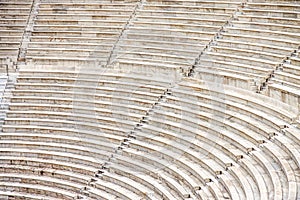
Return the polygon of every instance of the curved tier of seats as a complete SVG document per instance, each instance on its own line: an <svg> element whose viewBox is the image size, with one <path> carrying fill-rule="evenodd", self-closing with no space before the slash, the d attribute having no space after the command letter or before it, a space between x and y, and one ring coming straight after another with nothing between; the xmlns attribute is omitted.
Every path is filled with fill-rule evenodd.
<svg viewBox="0 0 300 200"><path fill-rule="evenodd" d="M104 0L59 0L11 1L5 0L0 3L1 18L0 55L0 66L17 61L19 55L24 59L10 99L8 112L0 116L1 129L0 136L0 199L125 199L129 200L222 199L300 199L300 125L299 112L300 108L299 87L300 82L299 29L300 6L298 1L286 0L198 0ZM2 99L7 88L2 87Z"/></svg>
<svg viewBox="0 0 300 200"><path fill-rule="evenodd" d="M1 1L0 6L0 64L1 67L5 66L9 66L17 62L18 54L21 43L22 38L27 21L29 17L30 10L32 5L32 1L26 0L21 2L16 0L12 1Z"/></svg>
<svg viewBox="0 0 300 200"><path fill-rule="evenodd" d="M50 1L42 1L38 6L38 11L37 18L34 23L34 28L28 50L27 59L35 65L49 65L55 66L59 65L65 67L80 65L86 65L95 61L99 62L104 66L120 34L132 13L138 1L119 0L109 1L75 1Z"/></svg>
<svg viewBox="0 0 300 200"><path fill-rule="evenodd" d="M99 76L92 72L83 75L76 72L52 71L23 70L20 74L11 100L10 109L7 115L0 141L1 150L1 166L3 173L13 172L8 178L0 178L3 182L1 188L5 188L5 192L16 191L22 193L27 192L33 194L50 196L54 198L67 199L75 198L78 193L85 196L110 199L114 196L124 199L138 199L138 195L131 191L132 187L127 189L122 186L120 190L107 181L100 179L98 174L108 160L126 138L128 133L157 100L163 91L170 83L156 80L154 76L147 79L129 74L122 74L108 71ZM31 173L26 167L36 168ZM13 184L21 179L23 184ZM10 183L6 185L3 179ZM34 187L37 183L40 187ZM40 172L39 176L35 175Z"/></svg>
<svg viewBox="0 0 300 200"><path fill-rule="evenodd" d="M0 138L1 164L0 177L1 195L9 194L16 197L23 194L34 195L36 199L46 197L64 199L84 198L89 199L110 199L114 198L129 199L202 199L294 199L298 198L299 182L298 172L300 167L299 136L299 129L291 125L297 113L292 107L259 94L245 95L248 91L188 78L184 79L174 86L167 82L160 81L154 77L140 77L130 74L122 74L110 71L97 75L90 73L80 77L78 72L58 71L22 70L17 81L10 106Z"/></svg>
<svg viewBox="0 0 300 200"><path fill-rule="evenodd" d="M295 107L300 111L300 60L299 51L297 51L283 64L279 70L275 71L273 77L267 87L266 94L271 97L275 99L278 99Z"/></svg>
<svg viewBox="0 0 300 200"><path fill-rule="evenodd" d="M207 80L212 81L218 79L222 79L223 83L255 91L263 89L272 76L273 72L279 68L285 59L289 56L298 48L300 39L299 31L300 31L299 25L300 21L297 15L300 5L295 2L286 1L283 3L275 3L272 1L261 1L257 2L253 1L245 4L236 14L232 21L224 28L212 45L209 51L205 52L196 68L197 76L205 76Z"/></svg>
<svg viewBox="0 0 300 200"><path fill-rule="evenodd" d="M249 96L243 96L244 91L233 88L220 86L212 87L213 83L205 82L200 83L194 80L184 80L176 87L170 90L170 95L154 109L145 123L131 133L131 137L124 148L120 152L121 156L116 154L109 168L115 169L114 164L130 167L131 174L137 171L144 174L142 167L154 171L163 176L158 178L167 185L173 184L174 192L183 197L188 196L201 199L220 199L224 198L237 199L296 199L299 191L299 178L297 174L299 170L299 135L296 139L289 135L286 130L293 130L297 136L300 130L289 125L290 118L296 115L292 108L260 95L254 95L249 100ZM166 178L165 174L180 182L179 186ZM147 168L139 163L146 163L153 166ZM264 104L266 100L269 100L269 106ZM264 112L256 110L260 106ZM281 112L281 116L274 113ZM126 160L124 156L131 158ZM158 176L154 173L153 177Z"/></svg>
<svg viewBox="0 0 300 200"><path fill-rule="evenodd" d="M124 32L125 37L120 41L116 50L117 53L115 62L122 66L133 68L134 70L139 71L142 66L155 69L166 68L175 68L186 71L195 61L200 53L230 17L235 10L241 3L241 1L187 1L169 0L157 1L151 0L144 2L136 12L135 18L131 21L131 25Z"/></svg>

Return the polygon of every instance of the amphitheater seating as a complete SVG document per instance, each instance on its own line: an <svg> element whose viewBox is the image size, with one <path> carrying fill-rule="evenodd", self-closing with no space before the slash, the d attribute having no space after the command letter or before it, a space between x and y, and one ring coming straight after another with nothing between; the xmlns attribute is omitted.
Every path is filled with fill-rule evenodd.
<svg viewBox="0 0 300 200"><path fill-rule="evenodd" d="M94 1L79 1L75 3L72 1L42 1L39 6L39 11L32 35L30 44L28 48L28 54L27 59L31 60L34 65L58 65L66 67L72 65L85 65L96 61L105 65L111 51L119 35L130 16L135 6L136 1L129 1L117 0L115 1L101 1L101 3Z"/></svg>
<svg viewBox="0 0 300 200"><path fill-rule="evenodd" d="M237 15L228 26L224 28L222 32L208 51L201 58L199 65L196 69L199 78L203 74L201 78L205 78L209 81L218 80L226 84L256 91L264 87L266 82L271 78L271 74L277 69L280 64L288 56L298 47L300 38L297 16L291 15L278 16L278 13L290 12L291 13L296 12L300 8L298 4L275 4L271 2L248 2L237 14Z"/></svg>
<svg viewBox="0 0 300 200"><path fill-rule="evenodd" d="M14 92L15 96L11 100L11 106L8 115L12 119L7 121L7 126L16 120L27 126L43 125L45 130L49 127L57 127L57 131L63 131L72 132L72 129L80 127L85 130L104 130L112 132L117 131L124 132L128 131L155 102L169 83L165 82L159 82L154 80L134 79L132 75L127 76L118 75L111 73L107 73L102 76L96 76L91 73L83 75L83 74L59 71L54 72L40 71L23 71L19 78L19 82L15 84L16 89ZM22 114L23 118L18 117ZM75 125L73 121L77 121Z"/></svg>
<svg viewBox="0 0 300 200"><path fill-rule="evenodd" d="M8 77L2 74L1 76L0 74L0 92L3 93L5 88L5 84L7 83L7 79Z"/></svg>
<svg viewBox="0 0 300 200"><path fill-rule="evenodd" d="M151 111L151 115L145 118L146 122L135 128L131 133L129 138L112 158L107 166L109 172L118 174L139 182L144 185L158 178L167 189L164 199L172 199L174 195L184 198L198 198L202 199L211 198L217 199L224 197L235 199L243 199L266 198L270 195L274 198L287 198L296 199L298 188L296 181L296 172L299 165L299 152L296 147L299 139L295 140L288 136L287 130L292 130L299 133L299 130L287 125L297 113L292 108L277 101L271 101L266 107L265 102L270 99L261 95L253 94L253 98L243 100L243 91L230 87L223 88L209 87L213 84L188 80L181 81L178 86L170 90L170 95L166 95L166 100L159 103L155 109ZM278 149L287 144L293 145L296 149L290 148ZM254 108L260 106L264 112L259 112ZM281 156L292 162L287 162L280 160ZM179 179L180 185L175 184ZM156 190L162 191L161 186ZM282 115L275 115L276 111ZM285 180L290 183L285 185ZM283 128L286 133L282 134ZM278 110L280 106L283 110ZM225 131L222 127L226 127Z"/></svg>
<svg viewBox="0 0 300 200"><path fill-rule="evenodd" d="M282 196L285 190L289 190L289 197L293 199L297 197L297 188L293 187L287 186L280 182L278 176L272 176L272 174L263 182L259 182L263 177L257 177L261 174L270 173L275 170L281 176L293 182L296 174L290 173L298 167L297 163L299 158L293 159L300 152L293 154L289 152L279 151L278 146L269 141L271 131L281 136L280 129L276 130L271 124L276 123L279 128L282 122L282 119L269 118L270 122L265 122L259 123L259 117L252 114L246 114L251 111L251 103L246 104L238 103L234 96L224 95L229 93L222 94L222 91L217 95L218 90L205 89L205 85L192 84L188 82L184 82L177 88L172 89L172 96L167 98L166 103L162 103L159 108L154 113L147 124L142 127L141 133L137 132L135 136L139 144L137 147L137 141L131 140L128 146L138 150L142 148L149 154L158 156L167 160L166 152L171 148L175 155L168 159L176 158L181 160L186 157L192 159L190 162L195 162L204 168L190 173L195 176L200 171L208 170L206 178L210 177L212 179L217 171L226 172L226 166L234 165L233 169L229 168L230 174L223 179L233 176L231 179L239 182L227 185L225 180L222 186L234 193L228 194L232 199L239 198L251 199L253 189L248 189L257 184L261 186L260 188L265 188L265 192L254 192L263 196L268 196L267 185L272 184L275 191L282 189L280 185L283 187L283 191L275 194L275 198L289 198ZM257 174L253 168L260 169L265 167L257 168L258 162L265 163L266 161L273 164L272 160L281 157L290 157L294 163L282 163L278 160L276 163L281 163L281 168L287 171L280 172L272 165ZM260 155L259 159L265 160L255 162L251 157L253 152ZM238 112L233 112L230 115L229 107L233 105L237 106ZM241 167L236 168L244 159L247 164L246 170ZM244 190L237 193L244 196L235 196L234 191L239 189L240 185ZM280 152L277 156L271 155L276 151L269 151L269 148L277 148L276 152ZM289 143L293 143L291 139L289 142L283 140L279 142L279 146ZM159 148L153 146L152 150L145 149L149 143L155 146L159 145ZM241 179L248 173L253 181ZM188 164L181 170L188 170L192 164ZM197 156L192 156L194 151L199 151ZM221 127L226 127L227 132L224 130L220 132ZM269 108L265 108L270 113L274 112ZM223 108L221 103L227 103ZM239 93L238 98L243 97ZM198 162L197 157L202 159ZM253 116L253 118L245 117L247 116ZM146 158L139 158L144 161ZM259 126L261 130L256 130ZM189 163L186 159L184 163ZM254 171L249 172L249 168ZM222 180L222 176L217 177ZM274 106L273 109L279 108ZM238 117L235 113L239 113ZM233 128L237 128L236 132ZM294 141L294 145L298 145ZM222 153L218 151L222 149ZM262 100L261 105L264 105Z"/></svg>
<svg viewBox="0 0 300 200"><path fill-rule="evenodd" d="M1 74L3 75L0 75L0 102L1 100L0 105L0 126L2 126L4 120L6 115L5 111L5 107L6 108L8 103L6 98L5 95L5 89L7 85L8 79L8 77L9 76Z"/></svg>
<svg viewBox="0 0 300 200"><path fill-rule="evenodd" d="M269 197L275 191L273 198L296 199L298 194L297 177L296 173L299 166L299 129L289 125L297 114L294 108L259 94L244 96L246 91L227 86L214 84L193 79L185 79L162 96L163 100L150 110L151 116L144 118L144 123L136 121L140 126L133 126L124 133L112 131L100 135L86 131L88 124L96 122L76 122L78 127L75 138L66 122L71 123L77 120L76 116L67 115L68 110L59 110L66 113L58 118L54 103L48 113L40 114L43 110L35 113L26 111L26 103L30 103L30 95L39 97L39 91L44 89L43 84L47 84L52 95L57 91L68 91L64 86L74 87L77 73L34 71L29 70L21 73L16 85L15 96L20 98L12 101L11 110L7 116L1 137L1 148L3 164L10 160L16 170L21 170L28 165L59 169L59 174L51 175L47 170L43 173L50 177L37 188L33 189L32 180L39 183L45 179L31 175L10 175L9 182L15 182L15 176L25 181L13 191L23 192L32 189L33 193L47 190L54 197L70 198L79 193L81 186L89 179L94 179L83 194L91 194L91 188L113 194L122 199L137 199L141 196L151 194L154 199L159 196L166 199L213 198L251 199ZM134 80L129 76L116 75L107 73L97 83L111 84L128 85ZM152 82L157 84L150 93L154 94L158 86L168 87L168 83ZM137 182L140 187L126 185L125 182ZM103 121L97 121L98 129L103 124L114 126ZM20 101L24 103L24 112L21 107L14 108ZM63 182L55 183L61 179L75 183ZM8 188L13 186L3 183L3 187ZM33 91L30 93L23 93L25 89ZM54 194L52 187L59 188ZM79 140L82 147L75 146ZM27 161L26 165L18 160ZM59 84L51 86L54 81ZM79 119L83 119L83 115L79 115ZM25 150L29 145L31 150ZM85 177L84 181L78 177ZM52 96L59 99L61 96ZM88 137L93 134L93 138ZM105 143L109 140L110 144Z"/></svg>
<svg viewBox="0 0 300 200"><path fill-rule="evenodd" d="M275 71L275 72L271 81L268 85L266 92L267 95L275 99L278 99L295 107L299 110L300 110L300 103L299 99L300 93L299 94L300 89L299 84L300 86L300 77L299 79L300 71L300 59L299 52L296 52L298 53L292 55L282 66L279 70Z"/></svg>
<svg viewBox="0 0 300 200"><path fill-rule="evenodd" d="M135 65L140 65L148 67L149 63L156 66L158 70L167 66L185 71L193 64L195 59L205 47L230 16L230 15L240 3L239 1L201 1L197 2L191 1L179 1L146 1L137 12L131 26L126 30L124 38L119 44L117 49L118 55L116 61L120 66L129 66L136 70L140 67L134 68Z"/></svg>
<svg viewBox="0 0 300 200"><path fill-rule="evenodd" d="M1 4L0 13L0 28L1 26L0 35L0 65L11 65L11 63L16 63L18 55L18 51L20 47L23 34L30 11L32 3L31 1L27 0L21 2L16 0L12 1L1 1L0 6Z"/></svg>
<svg viewBox="0 0 300 200"><path fill-rule="evenodd" d="M300 109L299 94L300 74L299 29L300 3L295 0L201 0L197 1L187 0L103 0L59 0L15 1L3 0L0 4L0 68L18 64L16 84L6 76L0 76L0 96L1 100L0 125L0 199L105 199L146 200L239 199L300 199Z"/></svg>
<svg viewBox="0 0 300 200"><path fill-rule="evenodd" d="M14 95L11 100L10 109L7 115L1 136L1 166L9 172L13 166L14 173L28 166L35 167L50 179L46 185L41 184L40 188L35 188L31 179L32 173L27 174L28 178L17 178L24 180L23 185L17 185L11 191L12 185L2 185L7 191L28 192L47 195L49 191L53 198L74 198L78 194L86 194L80 190L87 186L95 189L94 195L102 195L104 189L110 193L125 199L132 199L137 194L121 185L119 190L111 191L113 184L99 179L97 174L104 164L110 160L110 156L118 149L120 144L126 139L126 135L151 107L170 84L169 82L160 81L150 77L147 81L144 76L139 79L131 74L119 74L115 72L106 72L99 76L92 72L85 74L69 71L42 71L28 69L21 72L15 86ZM42 168L59 170L59 174L55 173L47 173ZM91 187L87 182L96 177L97 181ZM63 182L56 184L60 180L69 180L71 185ZM87 194L92 195L92 191L88 190ZM14 182L13 175L9 182ZM57 188L59 192L52 192ZM113 195L109 195L105 193L103 197Z"/></svg>

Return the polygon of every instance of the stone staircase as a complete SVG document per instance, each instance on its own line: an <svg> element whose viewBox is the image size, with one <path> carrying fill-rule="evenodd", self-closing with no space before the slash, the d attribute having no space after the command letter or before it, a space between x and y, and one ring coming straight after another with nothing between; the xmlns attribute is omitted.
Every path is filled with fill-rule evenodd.
<svg viewBox="0 0 300 200"><path fill-rule="evenodd" d="M33 30L34 24L38 14L39 10L40 0L34 0L31 7L30 13L27 20L27 24L24 31L21 42L20 48L18 54L17 64L16 69L17 69L21 66L19 65L24 65L26 64L26 60L27 50L30 40Z"/></svg>
<svg viewBox="0 0 300 200"><path fill-rule="evenodd" d="M9 105L12 94L12 92L14 89L16 80L16 76L15 75L11 75L8 77L3 75L1 76L0 77L0 92L1 98L0 96L1 101L0 106L0 129L2 132L2 126L6 117L6 114L9 109Z"/></svg>

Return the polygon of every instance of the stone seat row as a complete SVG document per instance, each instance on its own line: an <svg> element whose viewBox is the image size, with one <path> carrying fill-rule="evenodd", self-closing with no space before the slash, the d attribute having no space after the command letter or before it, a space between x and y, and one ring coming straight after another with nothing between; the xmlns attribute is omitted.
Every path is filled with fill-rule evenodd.
<svg viewBox="0 0 300 200"><path fill-rule="evenodd" d="M106 9L113 9L117 8L125 10L129 10L135 6L137 2L128 3L124 3L124 2L125 1L117 3L111 2L104 3L106 2L96 3L90 3L88 4L84 3L78 4L80 3L52 3L52 4L42 2L39 6L41 12L46 11L52 11L52 13L58 13L62 14L69 13L74 13L71 11L80 12L87 12L91 10Z"/></svg>
<svg viewBox="0 0 300 200"><path fill-rule="evenodd" d="M264 36L257 36L254 34L249 34L241 35L233 33L224 32L220 38L221 42L222 40L226 40L232 42L232 41L239 42L259 43L269 45L273 45L275 49L276 48L283 48L281 47L293 48L293 49L297 48L297 41L290 40L277 38Z"/></svg>
<svg viewBox="0 0 300 200"><path fill-rule="evenodd" d="M160 6L168 6L172 7L173 5L174 7L183 6L198 7L203 6L222 7L236 6L240 4L242 2L226 1L201 1L197 2L191 1L164 1L158 2L150 1L149 4ZM96 8L113 5L115 4L118 5L122 5L121 3L124 3L124 1L116 1L110 2L112 1L108 1L106 2L102 2L100 3L102 4L90 2L92 3L80 3L58 2L60 3L56 2L51 3L47 2L41 5L41 8L58 8L64 6L68 6L77 7L81 8L83 6L87 8ZM123 6L129 5L138 2L136 1L126 2L125 0L126 4L123 4Z"/></svg>
<svg viewBox="0 0 300 200"><path fill-rule="evenodd" d="M41 8L36 20L36 25L45 25L49 24L56 25L96 25L101 23L106 24L111 21L112 24L117 23L121 23L127 20L132 11L133 7L132 6L124 7L126 8L116 6L115 8L107 9L103 8L98 10L98 14L93 12L88 9L77 9L75 10L71 8L66 9L69 13L58 13L53 10L43 9ZM75 12L76 13L72 13L72 11Z"/></svg>
<svg viewBox="0 0 300 200"><path fill-rule="evenodd" d="M278 26L282 25L286 25L287 27L291 26L292 27L296 26L299 22L299 19L287 16L286 17L272 16L262 16L249 13L247 9L246 9L244 10L243 11L243 15L239 16L240 21L247 22L251 22L260 24L263 23L273 24ZM270 12L269 15L273 13L269 11ZM262 12L263 12L263 10L259 11ZM267 11L264 12L268 13Z"/></svg>
<svg viewBox="0 0 300 200"><path fill-rule="evenodd" d="M36 26L35 24L35 30L55 30L59 31L70 30L79 30L86 31L91 30L114 31L118 31L118 29L122 28L126 21L119 21L105 20L106 22L99 20L94 20L68 21L64 20L63 22L60 21L56 22L52 22L47 20L45 24L38 21ZM160 22L137 21L133 24L141 28L146 27L151 27L152 29L159 28L163 28L168 27L174 29L181 29L193 31L201 31L205 30L210 31L214 31L214 32L218 31L219 25L223 25L224 21L220 20L219 21L210 19L211 20L203 20L203 22L199 21L201 20L195 20L195 24L198 21L200 25L193 25L189 24L188 26L184 23L178 23L176 18L175 23L170 21ZM5 25L6 29L11 27ZM140 21L144 19L139 18ZM184 25L187 28L183 28ZM84 24L84 26L81 25Z"/></svg>
<svg viewBox="0 0 300 200"><path fill-rule="evenodd" d="M261 30L253 28L241 28L233 27L229 29L228 28L228 33L232 34L249 35L262 36L262 37L266 36L266 34L270 36L268 37L272 37L282 39L299 40L299 36L300 37L298 34L286 32L275 31L265 30Z"/></svg>
<svg viewBox="0 0 300 200"><path fill-rule="evenodd" d="M108 47L102 46L98 47L98 46L94 47L94 49L88 49L72 48L74 47L68 48L39 48L41 47L28 48L28 51L30 51L30 56L38 56L47 55L48 58L52 57L50 56L57 57L65 57L70 56L86 58L94 54L97 55L101 55L105 58L112 48L111 44L106 46ZM146 57L148 54L151 59L150 55L155 56L159 59L165 60L162 58L167 57L165 58L167 61L170 56L169 60L174 59L172 60L176 61L176 57L175 56L187 57L186 60L190 57L190 58L194 58L188 53L192 53L191 52L187 50L181 50L173 51L175 50L170 48L170 49L158 47L149 47L143 48L140 46L133 46L125 45L127 46L122 46L122 48L126 48L126 51L121 52L128 56L131 54L142 54L143 57ZM142 50L140 49L144 49L145 52L138 52L138 50ZM165 51L165 54L161 54L161 57L158 53L162 52ZM12 50L10 49L3 49L3 53L6 50ZM61 42L60 45L64 45ZM195 52L192 52L193 53L195 54Z"/></svg>
<svg viewBox="0 0 300 200"><path fill-rule="evenodd" d="M147 9L152 11L150 12L161 12L163 9L163 12L175 12L182 13L183 8L184 9L188 9L192 11L191 12L195 14L197 13L210 12L208 11L213 9L214 13L221 14L230 14L234 12L235 8L230 8L214 7L208 6L204 7L196 6L168 6L152 5L148 5L149 9ZM99 15L100 11L101 12L109 14L113 11L117 11L120 13L130 10L130 9L122 7L119 8L115 6L113 7L93 8L89 8L81 9L76 8L78 9L73 8L65 9L43 8L39 9L43 12L43 15L49 15L56 14L61 15L72 14L70 15L77 14L83 14L87 12L94 15Z"/></svg>
<svg viewBox="0 0 300 200"><path fill-rule="evenodd" d="M27 15L28 17L30 9L31 8L4 8L6 9L1 9L0 11L1 15L13 15L14 17L15 13L17 17L19 15L21 16L25 16Z"/></svg>
<svg viewBox="0 0 300 200"><path fill-rule="evenodd" d="M113 13L117 13L120 17L118 17L119 19L122 15L124 17L129 15L132 11L134 4L130 4L132 5L126 7L122 7L121 5L114 5L114 7L102 8L93 8L95 9L87 8L82 9L74 8L69 8L67 9L63 8L59 9L49 8L40 8L40 12L38 16L39 19L42 19L44 15L45 16L51 16L55 15L57 19L57 17L64 16L67 20L68 16L73 16L78 14L80 17L80 15L89 14L97 16L109 16Z"/></svg>
<svg viewBox="0 0 300 200"><path fill-rule="evenodd" d="M56 34L54 30L60 28L61 33L57 33L57 35L62 35L68 36L65 34L76 36L74 35L96 34L100 35L103 32L104 35L106 31L108 35L112 28L113 30L122 28L122 25L120 23L120 27L114 27L102 26L104 27L98 26L83 26L85 27L74 25L75 26L67 25L55 26L55 28L48 29L47 26L35 26L36 33L32 36L38 36L47 33L50 35ZM211 26L212 32L206 31L202 31L197 26L197 31L189 30L182 30L178 28L174 27L173 29L169 29L170 25L169 23L165 25L160 23L155 27L152 26L152 24L143 22L142 26L137 26L142 23L136 23L136 25L129 30L137 34L138 33L145 33L144 30L151 30L152 34L162 33L180 36L185 36L196 37L205 36L205 34L211 34L217 32L218 26ZM265 36L265 34L271 34L269 35L275 38L282 39L288 40L286 39L294 40L300 37L294 34L294 38L291 33L287 32L274 31L264 30L264 31L254 28L245 28L233 27L227 30L229 34L239 34L243 33L243 35L254 35ZM209 30L210 26L204 25L202 30ZM79 34L75 29L81 30L86 29L81 34ZM111 32L111 35L118 34ZM178 27L182 27L182 25L178 24ZM165 26L166 28L161 29ZM190 28L194 26L189 26ZM91 28L89 30L86 28ZM99 31L96 29L99 28ZM71 29L74 28L74 30Z"/></svg>
<svg viewBox="0 0 300 200"><path fill-rule="evenodd" d="M31 68L23 68L19 71L21 72L17 79L21 82L45 82L54 83L57 81L63 83L80 83L80 81L87 82L99 82L115 83L125 85L137 85L140 89L145 88L151 87L162 90L170 85L173 82L170 80L161 79L158 75L153 74L146 77L140 74L133 74L135 72L127 73L120 71L119 72L109 68L100 69L102 73L96 74L100 70L95 71L95 69L85 71L85 68L80 69L71 71L63 70L59 67L55 69Z"/></svg>
<svg viewBox="0 0 300 200"><path fill-rule="evenodd" d="M255 21L256 17L255 16L251 16L251 20L247 21L243 18L239 18L239 21L235 21L233 22L233 26L239 28L247 28L249 27L257 29L262 29L262 27L270 31L287 32L299 33L299 27L296 25L299 24L299 21L294 22L295 24L290 25L284 22L288 20L284 18L280 18L278 19L274 22L257 22Z"/></svg>
<svg viewBox="0 0 300 200"><path fill-rule="evenodd" d="M17 8L15 9L21 8L25 8L29 9L31 5L31 2L29 1L27 2L1 2L1 6L3 7L12 8L12 9Z"/></svg>
<svg viewBox="0 0 300 200"><path fill-rule="evenodd" d="M299 9L300 9L299 5L295 3L277 3L265 2L261 3L251 2L246 5L252 9L262 9L279 10L283 10L296 11L300 11Z"/></svg>
<svg viewBox="0 0 300 200"><path fill-rule="evenodd" d="M135 58L127 59L123 58L113 59L109 62L107 62L106 58L102 57L98 58L96 53L90 57L86 58L70 57L71 58L61 57L45 57L27 56L27 60L30 66L32 65L41 66L47 67L56 69L58 65L70 70L74 70L80 69L84 66L88 66L92 67L99 63L99 65L106 65L106 63L114 69L119 70L126 72L131 71L137 74L151 75L151 76L159 74L159 76L171 77L171 79L178 79L178 78L184 69L190 66L190 62L184 62L164 61L164 64L159 61L153 62L153 60L149 59L154 56L149 56L150 58L146 59L141 59Z"/></svg>
<svg viewBox="0 0 300 200"><path fill-rule="evenodd" d="M99 31L90 31L84 32L68 30L57 32L49 30L38 30L32 34L34 35L32 36L49 36L47 37L54 36L60 36L69 37L90 35L91 36L102 36L102 37L106 36L106 38L109 36L113 36L119 34L115 32L103 31L104 32ZM153 35L164 33L169 34L171 34L174 38L174 36L189 37L198 37L202 38L203 37L204 39L210 35L214 34L210 32L196 31L192 31L176 29L172 31L171 29L161 29L155 28L157 29L149 29L147 30L152 30L152 33L148 35L154 34ZM140 28L136 27L138 28L132 28L133 33L131 34L145 34L147 29L148 28Z"/></svg>
<svg viewBox="0 0 300 200"><path fill-rule="evenodd" d="M111 37L107 37L99 38L96 40L101 41L101 39L104 43L103 46L98 46L95 40L86 40L84 37L79 44L78 43L79 47L71 47L70 45L80 39L82 37L77 37L76 35L72 36L59 36L59 35L51 37L47 37L42 35L32 38L34 42L31 43L30 47L33 51L37 48L41 48L47 50L47 48L51 51L51 46L59 48L59 47L73 49L79 49L80 45L85 45L85 48L89 48L91 50L103 50L112 46L113 42L113 38L114 34L111 34ZM209 37L203 37L205 38L197 37L189 37L183 36L176 38L173 36L163 36L161 43L165 44L165 47L160 46L160 47L156 46L157 49L167 50L168 46L173 47L178 44L182 45L183 50L193 46L197 46L201 47L205 45L205 43L209 41ZM159 34L146 34L128 33L128 39L124 43L120 44L122 48L128 47L128 50L132 50L130 48L144 49L143 44L147 44L148 48L154 48L154 46L158 42L153 41ZM192 43L196 41L200 42L198 45ZM142 38L143 34L148 39ZM61 41L64 43L58 43L55 41ZM185 40L184 42L179 39ZM133 41L136 40L136 42Z"/></svg>
<svg viewBox="0 0 300 200"><path fill-rule="evenodd" d="M142 23L140 22L148 23L152 22L153 24L158 23L162 23L162 24L167 22L180 25L189 22L193 25L199 24L208 25L212 25L224 22L224 18L225 19L231 16L228 14L215 14L204 12L190 13L193 15L188 15L188 13L183 11L178 13L173 11L164 11L148 10L138 11L138 19L135 23ZM83 23L89 25L96 25L102 22L104 24L108 23L107 19L113 23L122 22L128 18L129 10L127 13L123 13L120 11L112 9L112 13L108 14L103 11L98 14L83 13L81 14L46 14L40 13L36 21L36 25L47 25L51 24L56 25L82 25ZM5 19L4 17L3 21L8 20L17 21L22 19ZM284 18L280 18L277 20L289 20ZM155 18L160 19L156 22ZM145 9L148 7L145 5Z"/></svg>
<svg viewBox="0 0 300 200"><path fill-rule="evenodd" d="M197 11L197 12L190 10L188 13L187 10L176 11L170 10L172 9L166 10L152 10L151 8L147 8L148 5L145 5L145 9L141 10L138 14L138 19L143 19L143 21L154 22L155 22L154 18L161 19L158 21L167 21L179 23L190 22L191 24L195 24L196 22L215 21L219 21L219 22L230 16L230 13L218 13L218 8L211 8L212 12L202 11Z"/></svg>
<svg viewBox="0 0 300 200"><path fill-rule="evenodd" d="M274 9L276 10L264 9L257 9L245 8L244 7L243 12L248 14L249 15L265 16L272 17L276 17L285 18L283 17L289 18L293 18L298 19L300 14L300 12L291 10L280 10Z"/></svg>

